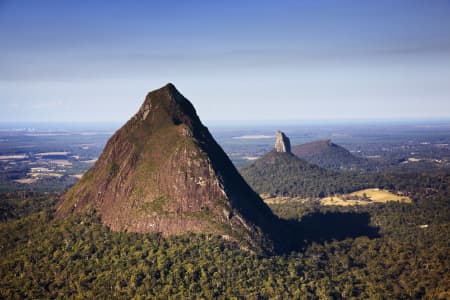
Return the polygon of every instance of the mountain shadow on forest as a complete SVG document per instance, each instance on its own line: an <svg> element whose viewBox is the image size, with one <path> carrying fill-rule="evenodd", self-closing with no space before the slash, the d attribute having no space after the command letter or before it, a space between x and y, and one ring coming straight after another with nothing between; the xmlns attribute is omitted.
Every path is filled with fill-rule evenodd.
<svg viewBox="0 0 450 300"><path fill-rule="evenodd" d="M282 226L286 235L285 241L289 241L289 245L285 245L284 249L288 252L295 251L300 251L312 243L322 243L335 240L343 240L349 238L355 238L365 236L371 239L380 237L378 229L370 225L370 214L365 212L364 213L348 212L329 212L325 213L317 212L305 216L300 220L280 220Z"/></svg>

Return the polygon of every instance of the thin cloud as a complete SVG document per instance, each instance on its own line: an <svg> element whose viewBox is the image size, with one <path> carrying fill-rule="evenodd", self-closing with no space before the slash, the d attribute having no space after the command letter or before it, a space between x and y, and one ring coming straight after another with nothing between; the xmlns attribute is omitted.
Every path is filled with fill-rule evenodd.
<svg viewBox="0 0 450 300"><path fill-rule="evenodd" d="M251 69L290 68L300 68L322 66L332 63L346 63L363 64L372 59L382 59L388 57L399 59L408 59L413 55L422 55L424 60L439 55L450 58L450 41L432 44L378 48L344 48L338 49L324 48L320 49L264 50L247 49L219 52L204 52L200 54L184 53L165 54L159 53L118 53L96 54L67 54L51 53L38 55L14 53L3 54L0 59L0 81L17 81L70 80L100 78L141 78L149 74L179 72L210 72L213 68L214 72L222 72L233 71L247 68Z"/></svg>

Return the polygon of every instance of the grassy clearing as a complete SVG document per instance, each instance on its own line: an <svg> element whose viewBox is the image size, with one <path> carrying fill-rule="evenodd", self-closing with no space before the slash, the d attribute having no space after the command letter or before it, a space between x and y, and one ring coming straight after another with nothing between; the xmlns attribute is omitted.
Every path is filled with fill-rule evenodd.
<svg viewBox="0 0 450 300"><path fill-rule="evenodd" d="M366 189L358 191L348 194L338 195L327 197L320 199L320 203L323 205L338 205L342 206L357 205L365 205L373 203L385 203L391 201L395 201L405 203L411 203L411 199L408 197L399 193L394 193L387 190L373 188L371 189Z"/></svg>
<svg viewBox="0 0 450 300"><path fill-rule="evenodd" d="M328 205L342 206L365 205L376 203L385 203L391 201L395 201L403 203L411 203L411 199L404 195L386 190L374 188L356 191L352 193L331 196L317 199L294 197L272 196L268 194L262 194L260 195L267 204L280 204L297 202L302 203L314 201L318 201L321 205L330 206Z"/></svg>
<svg viewBox="0 0 450 300"><path fill-rule="evenodd" d="M71 166L72 164L73 163L66 159L57 159L55 160L50 160L50 163L54 164L58 166Z"/></svg>
<svg viewBox="0 0 450 300"><path fill-rule="evenodd" d="M271 197L270 195L266 194L261 194L260 196L262 197L265 203L270 204L279 204L297 202L303 203L304 202L310 201L312 199L307 198L291 197L279 196Z"/></svg>
<svg viewBox="0 0 450 300"><path fill-rule="evenodd" d="M23 159L28 158L28 156L24 154L19 154L21 155L0 155L0 160L8 160L19 159Z"/></svg>
<svg viewBox="0 0 450 300"><path fill-rule="evenodd" d="M34 183L39 179L35 178L21 178L23 179L18 179L14 180L15 182L23 184L30 184Z"/></svg>

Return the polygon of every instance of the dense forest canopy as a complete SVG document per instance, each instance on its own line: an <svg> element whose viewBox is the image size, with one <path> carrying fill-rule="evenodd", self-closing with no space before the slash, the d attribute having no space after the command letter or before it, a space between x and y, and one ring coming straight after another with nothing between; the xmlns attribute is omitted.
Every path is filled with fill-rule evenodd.
<svg viewBox="0 0 450 300"><path fill-rule="evenodd" d="M96 298L165 298L169 296L186 298L199 297L309 298L332 299L355 298L366 299L377 295L392 298L423 298L444 299L449 297L449 224L450 175L397 177L396 186L414 190L415 203L408 205L395 203L362 207L326 208L297 204L272 205L273 211L283 218L304 221L307 216L331 213L369 213L371 225L379 231L379 236L370 238L366 236L331 238L319 241L305 235L306 240L302 249L288 254L268 257L260 257L239 249L233 244L214 236L202 235L187 235L165 239L157 235L143 235L112 232L100 224L95 215L75 216L63 221L54 219L47 203L53 201L52 195L36 194L32 198L43 205L43 209L35 209L35 205L25 205L17 215L4 218L0 226L1 247L3 255L0 265L0 298L53 298L57 297ZM1 200L2 210L13 200L13 194L9 194L7 201ZM315 222L309 222L310 229L317 229ZM17 201L24 197L18 192ZM333 233L333 228L329 228L328 233Z"/></svg>

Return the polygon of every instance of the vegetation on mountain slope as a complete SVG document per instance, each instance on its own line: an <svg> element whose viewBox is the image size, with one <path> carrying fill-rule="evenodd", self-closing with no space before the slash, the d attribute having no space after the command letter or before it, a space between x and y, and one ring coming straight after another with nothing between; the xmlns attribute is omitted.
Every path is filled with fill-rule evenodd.
<svg viewBox="0 0 450 300"><path fill-rule="evenodd" d="M309 162L324 168L343 171L362 171L373 170L375 166L375 163L361 157L355 156L343 147L333 143L329 140L322 140L318 141L314 141L309 143L297 145L292 147L292 153L298 157L304 159Z"/></svg>
<svg viewBox="0 0 450 300"><path fill-rule="evenodd" d="M322 197L338 193L347 193L370 187L367 182L366 177L360 174L348 172L342 173L325 169L309 163L289 153L280 153L271 151L250 165L241 169L241 174L254 190L261 194L268 194L284 196L303 197Z"/></svg>

